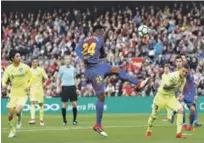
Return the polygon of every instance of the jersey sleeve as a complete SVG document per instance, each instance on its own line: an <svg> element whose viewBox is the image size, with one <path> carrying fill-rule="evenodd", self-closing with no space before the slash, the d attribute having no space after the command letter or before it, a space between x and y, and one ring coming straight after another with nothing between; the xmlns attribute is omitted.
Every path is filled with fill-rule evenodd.
<svg viewBox="0 0 204 143"><path fill-rule="evenodd" d="M103 37L100 37L101 46L100 53L100 55L101 53L100 58L105 58L106 56L105 50L105 46Z"/></svg>
<svg viewBox="0 0 204 143"><path fill-rule="evenodd" d="M25 66L26 72L28 79L28 83L26 84L30 87L34 79L34 77L30 68L26 65Z"/></svg>
<svg viewBox="0 0 204 143"><path fill-rule="evenodd" d="M47 79L48 77L44 69L42 68L41 67L42 71L42 74L44 79Z"/></svg>
<svg viewBox="0 0 204 143"><path fill-rule="evenodd" d="M77 74L77 71L75 67L74 69L74 74L75 78Z"/></svg>
<svg viewBox="0 0 204 143"><path fill-rule="evenodd" d="M80 43L76 46L75 51L79 58L81 59L85 58L83 56L82 50L83 42L82 40L81 42L78 42Z"/></svg>
<svg viewBox="0 0 204 143"><path fill-rule="evenodd" d="M7 82L9 78L9 72L8 68L6 68L3 75L2 81L2 85L5 86L6 86Z"/></svg>

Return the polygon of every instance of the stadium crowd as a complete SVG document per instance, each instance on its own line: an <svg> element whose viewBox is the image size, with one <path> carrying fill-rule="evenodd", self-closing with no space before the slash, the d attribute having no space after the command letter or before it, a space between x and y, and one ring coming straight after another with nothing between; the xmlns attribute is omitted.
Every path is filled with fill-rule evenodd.
<svg viewBox="0 0 204 143"><path fill-rule="evenodd" d="M120 6L114 7L108 11L100 8L81 10L76 9L70 10L55 9L52 13L39 10L37 13L26 13L14 12L6 13L2 12L1 21L2 42L1 43L1 73L3 73L5 68L9 63L8 56L10 50L14 48L22 51L23 55L22 60L26 63L30 64L31 57L39 57L40 66L44 67L49 77L49 81L46 81L45 88L46 97L50 97L57 96L56 89L56 79L59 67L63 62L63 56L68 50L73 58L73 63L77 70L77 80L78 86L77 93L81 96L93 96L94 94L91 84L86 82L84 75L84 65L79 59L74 51L77 44L86 36L91 34L93 25L99 23L105 26L105 46L107 58L112 65L119 66L127 71L136 78L143 79L148 76L152 76L152 80L146 88L141 92L137 92L135 86L127 82L120 81L116 75L106 76L107 87L106 90L108 96L154 96L158 87L163 69L164 62L171 64L171 70L174 70L174 62L176 55L181 54L188 56L189 63L195 79L198 90L198 95L204 96L204 7L203 3L197 4L193 3L189 4L175 3L173 7L141 6L132 8L126 7L121 8ZM140 24L144 24L151 28L150 40L149 44L142 44L141 39L138 35L137 30ZM131 57L141 57L145 59L141 67L129 63L126 59ZM8 95L4 93L1 95L5 96Z"/></svg>

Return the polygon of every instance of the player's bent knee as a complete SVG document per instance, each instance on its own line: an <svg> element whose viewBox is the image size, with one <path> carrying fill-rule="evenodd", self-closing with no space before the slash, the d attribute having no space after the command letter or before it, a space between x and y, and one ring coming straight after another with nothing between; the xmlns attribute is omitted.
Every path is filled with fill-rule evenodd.
<svg viewBox="0 0 204 143"><path fill-rule="evenodd" d="M15 112L17 113L21 113L22 107L20 104L18 107L17 105Z"/></svg>
<svg viewBox="0 0 204 143"><path fill-rule="evenodd" d="M39 103L39 105L41 108L44 104L45 103Z"/></svg>
<svg viewBox="0 0 204 143"><path fill-rule="evenodd" d="M16 115L20 115L21 114L21 110L16 110L15 114L16 112Z"/></svg>

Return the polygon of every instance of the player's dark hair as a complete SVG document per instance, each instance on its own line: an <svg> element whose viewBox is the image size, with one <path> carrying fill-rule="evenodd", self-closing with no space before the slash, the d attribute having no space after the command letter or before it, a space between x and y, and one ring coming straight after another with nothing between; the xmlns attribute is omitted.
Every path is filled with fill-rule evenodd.
<svg viewBox="0 0 204 143"><path fill-rule="evenodd" d="M184 56L186 57L186 54L182 54L180 55L181 57Z"/></svg>
<svg viewBox="0 0 204 143"><path fill-rule="evenodd" d="M179 55L177 55L175 59L178 60L176 59L181 59L183 58Z"/></svg>
<svg viewBox="0 0 204 143"><path fill-rule="evenodd" d="M12 62L13 60L13 59L18 52L20 55L20 51L16 50L11 50L9 54L9 58Z"/></svg>
<svg viewBox="0 0 204 143"><path fill-rule="evenodd" d="M33 57L31 58L30 67L32 67L32 62L35 60L39 60L37 56L35 57ZM36 66L39 66L39 62L38 65Z"/></svg>
<svg viewBox="0 0 204 143"><path fill-rule="evenodd" d="M71 52L69 51L65 51L64 56L70 56L71 54Z"/></svg>
<svg viewBox="0 0 204 143"><path fill-rule="evenodd" d="M164 67L166 67L170 68L170 64L166 63L165 65L164 63Z"/></svg>
<svg viewBox="0 0 204 143"><path fill-rule="evenodd" d="M187 69L191 69L190 68L189 64L185 64L184 63L183 68Z"/></svg>
<svg viewBox="0 0 204 143"><path fill-rule="evenodd" d="M32 56L31 61L38 60L38 57L33 57Z"/></svg>
<svg viewBox="0 0 204 143"><path fill-rule="evenodd" d="M100 30L105 28L101 25L96 25L94 26L93 27L93 32L96 32L96 30Z"/></svg>

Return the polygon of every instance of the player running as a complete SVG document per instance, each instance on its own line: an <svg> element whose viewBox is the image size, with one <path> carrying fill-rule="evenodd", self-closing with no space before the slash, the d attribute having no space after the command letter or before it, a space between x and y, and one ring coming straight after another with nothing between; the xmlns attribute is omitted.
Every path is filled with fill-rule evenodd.
<svg viewBox="0 0 204 143"><path fill-rule="evenodd" d="M186 82L186 76L188 72L189 68L189 66L187 65L185 65L178 71L170 73L168 78L167 80L163 80L163 78L161 83L162 83L159 87L157 94L154 99L153 103L152 112L149 118L148 122L148 126L146 134L147 137L150 137L152 133L153 122L155 121L158 114L160 110L166 107L170 108L172 110L176 111L178 115L177 116L177 131L176 138L184 138L184 136L182 134L182 129L183 111L183 107L180 102L176 99L175 94L175 92L178 88L181 94L182 93L184 86Z"/></svg>
<svg viewBox="0 0 204 143"><path fill-rule="evenodd" d="M3 75L2 86L2 88L6 88L7 84L6 84L9 79L11 83L11 91L7 106L8 110L8 124L10 128L10 132L8 137L11 138L16 136L16 127L15 122L16 124L14 117L15 115L15 113L18 118L18 121L20 125L21 123L21 111L26 102L28 97L27 95L31 84L33 79L31 70L28 66L23 63L21 63L21 59L20 54L18 51L11 51L10 54L10 58L12 62L12 64L7 67Z"/></svg>
<svg viewBox="0 0 204 143"><path fill-rule="evenodd" d="M48 77L43 68L39 67L38 59L37 58L33 58L32 61L32 66L31 70L34 77L34 79L31 85L30 91L30 95L31 109L30 108L31 120L30 119L29 124L35 124L35 106L36 100L39 104L39 109L40 121L40 125L43 126L44 124L43 115L44 117L44 96L43 85L43 81L48 79Z"/></svg>
<svg viewBox="0 0 204 143"><path fill-rule="evenodd" d="M96 94L98 98L98 100L96 104L96 123L93 127L93 130L97 132L101 135L104 136L108 136L106 132L105 133L101 124L103 114L103 110L105 97L105 83L104 78L105 74L109 73L113 73L118 74L121 79L126 80L136 85L138 85L139 90L140 89L146 85L149 80L149 78L145 79L144 81L140 82L127 74L124 70L122 70L118 67L113 67L112 68L110 64L101 64L100 62L100 58L104 58L105 56L103 32L103 27L99 25L95 25L97 26L94 26L93 31L94 32L92 36L86 38L79 43L76 49L76 52L79 57L83 60L86 68L85 75L87 79L87 80L91 82Z"/></svg>

